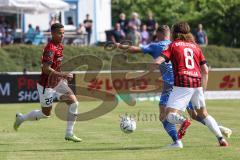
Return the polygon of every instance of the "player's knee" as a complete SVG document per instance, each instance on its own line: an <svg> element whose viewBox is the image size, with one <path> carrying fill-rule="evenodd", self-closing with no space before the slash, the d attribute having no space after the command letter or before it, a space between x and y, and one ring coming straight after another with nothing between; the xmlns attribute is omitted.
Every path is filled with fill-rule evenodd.
<svg viewBox="0 0 240 160"><path fill-rule="evenodd" d="M175 118L177 114L178 113L170 112L166 115L166 117L167 121L173 124L177 124L176 118Z"/></svg>
<svg viewBox="0 0 240 160"><path fill-rule="evenodd" d="M44 117L47 118L51 116L51 108L42 108L42 112Z"/></svg>
<svg viewBox="0 0 240 160"><path fill-rule="evenodd" d="M197 116L195 115L190 115L193 120L197 120Z"/></svg>
<svg viewBox="0 0 240 160"><path fill-rule="evenodd" d="M47 118L51 116L51 111L46 111L42 110L43 115L46 119Z"/></svg>
<svg viewBox="0 0 240 160"><path fill-rule="evenodd" d="M208 115L208 113L206 109L204 108L202 108L198 110L197 111L198 118L199 117L203 119L207 117Z"/></svg>
<svg viewBox="0 0 240 160"><path fill-rule="evenodd" d="M78 112L78 107L79 103L80 102L76 101L75 102L71 104L69 108L69 112L73 114L77 114Z"/></svg>
<svg viewBox="0 0 240 160"><path fill-rule="evenodd" d="M66 97L66 101L64 101L68 104L72 104L76 102L77 102L76 96L73 94L67 94Z"/></svg>
<svg viewBox="0 0 240 160"><path fill-rule="evenodd" d="M190 116L193 120L196 120L198 115L195 113L197 112L191 111L188 112Z"/></svg>

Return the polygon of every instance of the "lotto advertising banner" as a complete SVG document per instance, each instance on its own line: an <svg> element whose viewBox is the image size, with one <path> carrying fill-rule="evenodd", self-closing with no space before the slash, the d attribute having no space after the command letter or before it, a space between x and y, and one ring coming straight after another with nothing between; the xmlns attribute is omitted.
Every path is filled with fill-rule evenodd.
<svg viewBox="0 0 240 160"><path fill-rule="evenodd" d="M0 103L12 103L31 102L39 102L39 98L36 84L39 78L39 74L17 75L11 75L5 74L7 75L0 75ZM69 86L73 86L75 85L71 85Z"/></svg>
<svg viewBox="0 0 240 160"><path fill-rule="evenodd" d="M213 70L209 72L209 78L208 87L208 91L216 91L233 90L240 90L240 69L238 70Z"/></svg>
<svg viewBox="0 0 240 160"><path fill-rule="evenodd" d="M96 73L92 72L88 73L75 73L73 81L69 85L80 100L113 100L113 98L120 98L126 100L132 100L130 95L137 97L139 96L144 97L153 97L159 94L162 90L162 81L161 74L158 72L151 73L134 71L130 72L104 72ZM39 74L17 75L4 74L0 75L0 103L10 103L33 102L39 102L38 94L36 86L37 81L39 77ZM209 72L209 76L208 91L240 91L240 70L218 70L214 69Z"/></svg>
<svg viewBox="0 0 240 160"><path fill-rule="evenodd" d="M75 74L76 90L76 94L80 100L110 100L115 97L115 98L119 98L124 99L130 98L129 95L134 94L144 94L161 92L162 88L162 81L161 74L158 72L148 73L150 72L138 72L113 72L112 73L108 72L97 74Z"/></svg>
<svg viewBox="0 0 240 160"><path fill-rule="evenodd" d="M159 94L162 90L162 80L160 72L155 72L151 74L146 74L142 72L134 72L130 73L126 72L115 72L111 73L101 73L97 75L95 74L91 75L90 73L88 76L88 81L84 80L86 75L82 74L76 74L76 93L80 99L85 100L95 100L100 98L96 94L97 91L102 91L100 99L104 100L108 100L109 93L114 96L127 99L131 95L134 97L153 97ZM209 72L208 91L240 91L240 70L214 70L214 69ZM88 96L82 96L86 94Z"/></svg>

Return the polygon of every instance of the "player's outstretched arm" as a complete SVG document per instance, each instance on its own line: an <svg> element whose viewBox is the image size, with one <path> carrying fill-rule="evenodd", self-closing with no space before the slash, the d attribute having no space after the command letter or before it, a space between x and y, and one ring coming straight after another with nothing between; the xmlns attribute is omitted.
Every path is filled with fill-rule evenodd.
<svg viewBox="0 0 240 160"><path fill-rule="evenodd" d="M208 66L206 64L202 64L204 65L201 65L201 69L202 79L202 83L203 89L205 92L207 88L208 78Z"/></svg>
<svg viewBox="0 0 240 160"><path fill-rule="evenodd" d="M128 52L133 53L142 53L142 51L140 47L135 46L131 46L128 48Z"/></svg>
<svg viewBox="0 0 240 160"><path fill-rule="evenodd" d="M125 45L118 43L116 43L117 48L125 50L127 50L127 52L132 53L141 53L142 52L140 47L134 46Z"/></svg>

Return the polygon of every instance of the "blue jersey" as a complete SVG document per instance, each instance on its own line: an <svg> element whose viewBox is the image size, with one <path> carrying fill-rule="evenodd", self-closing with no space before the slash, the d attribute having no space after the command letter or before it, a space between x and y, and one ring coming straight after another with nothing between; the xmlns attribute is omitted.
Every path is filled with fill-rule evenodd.
<svg viewBox="0 0 240 160"><path fill-rule="evenodd" d="M169 40L163 40L165 41L161 41L154 43L150 43L149 45L143 46L141 47L141 51L145 54L150 54L153 58L154 59L158 58L166 48L172 42ZM168 63L165 62L161 64L160 67L159 66L162 76L162 80L163 78L164 83L166 83L170 85L173 85L174 83L174 77L173 73L172 64L170 62Z"/></svg>

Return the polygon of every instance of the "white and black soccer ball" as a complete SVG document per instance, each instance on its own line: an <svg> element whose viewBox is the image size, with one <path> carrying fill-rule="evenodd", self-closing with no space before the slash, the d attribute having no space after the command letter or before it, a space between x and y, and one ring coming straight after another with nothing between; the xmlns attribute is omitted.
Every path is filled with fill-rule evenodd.
<svg viewBox="0 0 240 160"><path fill-rule="evenodd" d="M121 117L120 124L120 129L125 133L131 133L135 131L136 129L136 124L135 120L128 117Z"/></svg>

